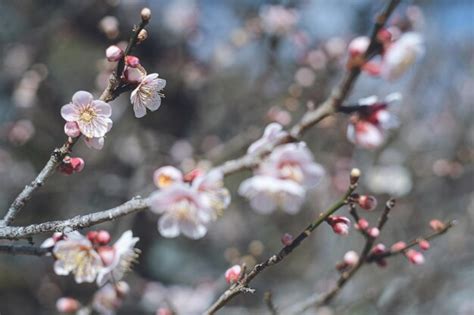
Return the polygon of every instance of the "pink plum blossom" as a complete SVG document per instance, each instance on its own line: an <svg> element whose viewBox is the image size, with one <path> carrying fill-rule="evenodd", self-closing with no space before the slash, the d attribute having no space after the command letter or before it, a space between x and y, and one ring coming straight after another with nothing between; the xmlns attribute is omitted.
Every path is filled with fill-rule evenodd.
<svg viewBox="0 0 474 315"><path fill-rule="evenodd" d="M111 129L112 121L110 118L112 112L110 105L100 100L93 100L93 96L89 92L83 91L78 91L73 95L71 103L64 105L61 109L61 116L68 122L75 122L81 133L88 138L97 138L104 137L106 133Z"/></svg>
<svg viewBox="0 0 474 315"><path fill-rule="evenodd" d="M196 189L184 183L177 183L153 193L150 198L150 209L156 213L161 214L158 224L158 230L162 236L170 238L176 237L181 233L190 238L195 239L201 238L206 234L207 230L206 224L212 220L214 211L209 206Z"/></svg>
<svg viewBox="0 0 474 315"><path fill-rule="evenodd" d="M119 61L123 56L123 52L124 53L122 49L115 45L110 45L106 50L106 57L108 61L113 62Z"/></svg>
<svg viewBox="0 0 474 315"><path fill-rule="evenodd" d="M88 282L92 282L95 280L98 273L103 266L101 259L90 240L76 231L74 231L66 234L64 239L57 241L53 249L53 255L56 260L54 266L55 273L59 275L67 275L70 273L74 273L76 283Z"/></svg>
<svg viewBox="0 0 474 315"><path fill-rule="evenodd" d="M239 279L242 269L240 265L235 265L226 270L225 275L226 282L230 284L235 282Z"/></svg>
<svg viewBox="0 0 474 315"><path fill-rule="evenodd" d="M121 280L125 272L129 271L133 262L135 261L138 256L138 251L135 246L139 239L138 237L133 237L132 231L128 230L129 231L124 232L120 238L116 242L112 247L112 251L113 255L112 259L104 268L99 271L97 278L97 284L100 286L104 285L107 281L111 282ZM100 240L100 232L98 237Z"/></svg>
<svg viewBox="0 0 474 315"><path fill-rule="evenodd" d="M260 151L268 145L274 144L277 140L287 135L288 134L279 123L271 123L266 126L262 137L251 144L248 148L247 153L250 154L256 153Z"/></svg>

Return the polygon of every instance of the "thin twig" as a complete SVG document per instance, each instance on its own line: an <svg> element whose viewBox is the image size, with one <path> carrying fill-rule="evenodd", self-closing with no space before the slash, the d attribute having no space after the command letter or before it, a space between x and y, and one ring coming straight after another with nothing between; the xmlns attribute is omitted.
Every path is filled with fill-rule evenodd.
<svg viewBox="0 0 474 315"><path fill-rule="evenodd" d="M42 256L43 256L49 253L51 251L47 248L38 247L27 245L0 245L0 253L3 253L15 255L19 254L23 255Z"/></svg>

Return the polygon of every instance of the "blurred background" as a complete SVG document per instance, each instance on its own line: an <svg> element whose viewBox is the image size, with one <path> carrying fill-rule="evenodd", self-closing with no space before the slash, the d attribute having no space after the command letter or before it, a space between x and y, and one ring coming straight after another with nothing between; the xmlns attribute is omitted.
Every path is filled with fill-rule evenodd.
<svg viewBox="0 0 474 315"><path fill-rule="evenodd" d="M138 195L147 196L154 188L151 175L157 167L170 164L187 171L197 166L216 164L243 154L249 144L260 136L264 125L274 120L288 127L297 121L309 105L322 102L343 74L348 41L370 31L375 15L387 2L378 0L324 1L320 0L268 1L245 0L157 1L121 0L45 1L0 1L0 208L4 212L25 184L32 180L55 148L65 140L60 109L77 90L86 90L100 96L112 67L103 54L108 46L128 39L133 23L138 23L140 9L146 5L153 10L148 39L134 51L145 67L168 81L161 109L139 120L134 117L128 93L112 102L114 125L101 151L90 150L81 141L73 151L87 162L83 172L71 176L55 175L35 195L16 221L20 225L66 218L112 207ZM404 257L391 258L387 267L367 266L345 287L330 308L320 309L320 314L474 314L474 272L473 115L474 81L473 76L474 4L471 0L439 1L402 1L392 20L423 34L426 50L424 57L398 81L389 82L362 74L347 102L352 104L362 97L401 92L404 100L393 109L401 123L383 147L370 151L357 148L346 139L347 116L340 115L326 119L303 137L328 174L310 195L300 213L292 216L279 211L270 216L257 215L236 192L240 182L252 174L247 171L225 178L234 201L202 240L164 239L156 230L157 217L147 210L99 227L109 229L115 238L130 227L140 238L138 246L142 251L138 264L127 277L132 292L118 314L153 314L167 299L183 314L201 313L226 287L223 275L228 266L245 261L249 266L280 249L283 233L297 234L321 211L339 197L346 188L350 167L359 167L363 173L360 191L376 195L381 205L391 194L399 200L380 239L388 246L399 240L409 240L429 232L429 219L458 219L458 225L443 237L435 240L423 266L410 265ZM331 287L338 275L334 265L350 248L359 251L365 241L353 230L349 237L336 236L325 224L284 262L264 272L252 284L257 293L236 298L221 314L265 314L263 293L271 289L276 306L285 307ZM51 257L0 256L0 314L55 314L55 301L62 296L73 296L87 304L96 289L95 284L77 285L72 278L55 276ZM284 29L271 33L263 25L265 4L281 4L292 10ZM34 243L39 245L47 235L35 237ZM376 220L379 210L367 219Z"/></svg>

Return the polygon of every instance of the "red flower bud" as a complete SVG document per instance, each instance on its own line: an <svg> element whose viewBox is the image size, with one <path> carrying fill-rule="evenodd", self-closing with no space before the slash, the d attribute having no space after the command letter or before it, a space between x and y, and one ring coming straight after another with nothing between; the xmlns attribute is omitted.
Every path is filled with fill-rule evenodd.
<svg viewBox="0 0 474 315"><path fill-rule="evenodd" d="M293 236L291 235L292 234L286 233L281 237L281 241L283 245L287 246L291 245L291 244L293 241Z"/></svg>
<svg viewBox="0 0 474 315"><path fill-rule="evenodd" d="M405 254L407 258L412 264L419 265L424 263L425 261L423 254L415 250L411 249L409 249Z"/></svg>
<svg viewBox="0 0 474 315"><path fill-rule="evenodd" d="M203 171L201 169L195 168L197 169L194 169L184 175L184 181L187 182L191 182L196 178L202 175L203 175Z"/></svg>
<svg viewBox="0 0 474 315"><path fill-rule="evenodd" d="M420 240L418 244L420 248L421 249L426 251L427 250L430 248L430 243L426 240L422 239L424 240Z"/></svg>
<svg viewBox="0 0 474 315"><path fill-rule="evenodd" d="M140 61L138 57L130 55L129 55L125 57L125 61L126 65L132 68L135 68L139 66L140 65Z"/></svg>
<svg viewBox="0 0 474 315"><path fill-rule="evenodd" d="M406 243L402 241L401 241L394 243L391 247L391 251L396 252L397 252L404 249L406 247Z"/></svg>
<svg viewBox="0 0 474 315"><path fill-rule="evenodd" d="M110 233L104 230L100 230L97 235L95 239L97 243L101 245L105 245L109 243L111 239Z"/></svg>
<svg viewBox="0 0 474 315"><path fill-rule="evenodd" d="M441 221L437 219L432 219L429 224L432 229L437 232L438 232L446 228L446 225Z"/></svg>
<svg viewBox="0 0 474 315"><path fill-rule="evenodd" d="M73 313L79 310L80 306L80 304L76 299L69 297L63 297L59 299L58 299L56 303L56 307L58 311L58 312L65 313Z"/></svg>
<svg viewBox="0 0 474 315"><path fill-rule="evenodd" d="M226 270L225 275L226 282L230 284L235 282L239 279L241 271L241 266L239 265L235 265Z"/></svg>
<svg viewBox="0 0 474 315"><path fill-rule="evenodd" d="M358 220L357 224L355 224L355 228L359 230L364 230L368 228L369 227L369 223L366 219L362 218Z"/></svg>
<svg viewBox="0 0 474 315"><path fill-rule="evenodd" d="M377 201L375 197L368 195L360 195L358 199L358 203L361 208L367 210L367 211L371 211L375 209L377 205Z"/></svg>
<svg viewBox="0 0 474 315"><path fill-rule="evenodd" d="M98 234L98 232L96 231L89 231L87 234L87 239L88 237L89 241L94 242L92 243L96 242L96 238Z"/></svg>

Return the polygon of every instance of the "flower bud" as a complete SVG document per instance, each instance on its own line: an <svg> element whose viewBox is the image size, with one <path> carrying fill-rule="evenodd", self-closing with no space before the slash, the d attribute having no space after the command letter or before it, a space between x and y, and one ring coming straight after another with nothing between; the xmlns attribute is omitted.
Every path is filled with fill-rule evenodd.
<svg viewBox="0 0 474 315"><path fill-rule="evenodd" d="M138 42L140 43L147 39L148 37L148 32L144 29L142 29L137 36Z"/></svg>
<svg viewBox="0 0 474 315"><path fill-rule="evenodd" d="M350 177L350 181L351 185L353 185L357 183L360 177L361 173L361 172L358 168L354 168L351 170Z"/></svg>
<svg viewBox="0 0 474 315"><path fill-rule="evenodd" d="M239 265L235 265L226 270L225 275L226 282L230 284L235 282L239 279L241 271L241 266Z"/></svg>
<svg viewBox="0 0 474 315"><path fill-rule="evenodd" d="M82 158L74 157L72 158L68 156L66 156L58 167L58 170L62 173L68 175L70 175L76 172L81 172L84 167L85 163Z"/></svg>
<svg viewBox="0 0 474 315"><path fill-rule="evenodd" d="M357 223L356 225L355 223L355 228L358 230L365 230L369 227L369 223L366 219L362 218L360 218Z"/></svg>
<svg viewBox="0 0 474 315"><path fill-rule="evenodd" d="M130 55L129 55L125 57L125 61L126 65L132 68L135 68L139 66L140 65L140 61L138 57Z"/></svg>
<svg viewBox="0 0 474 315"><path fill-rule="evenodd" d="M369 211L371 211L375 209L377 205L377 201L375 197L368 195L360 195L357 201L359 206L363 209Z"/></svg>
<svg viewBox="0 0 474 315"><path fill-rule="evenodd" d="M359 56L365 53L370 43L370 39L366 36L355 37L349 44L348 47L349 53L352 57Z"/></svg>
<svg viewBox="0 0 474 315"><path fill-rule="evenodd" d="M293 236L291 235L292 234L286 233L281 237L281 241L283 245L287 246L291 245L291 244L293 241Z"/></svg>
<svg viewBox="0 0 474 315"><path fill-rule="evenodd" d="M446 225L441 221L437 219L432 219L429 224L432 229L436 232L439 232L446 228Z"/></svg>
<svg viewBox="0 0 474 315"><path fill-rule="evenodd" d="M108 61L113 62L119 61L123 56L123 52L124 53L122 49L115 45L110 45L106 50L106 57Z"/></svg>
<svg viewBox="0 0 474 315"><path fill-rule="evenodd" d="M378 228L374 227L372 229L371 227L368 231L369 236L373 238L377 238L380 234L380 230Z"/></svg>
<svg viewBox="0 0 474 315"><path fill-rule="evenodd" d="M144 21L149 21L151 17L151 10L148 8L143 8L141 11L141 19Z"/></svg>
<svg viewBox="0 0 474 315"><path fill-rule="evenodd" d="M425 251L429 249L430 248L430 244L427 240L423 239L421 240L420 240L418 244L420 248L421 249Z"/></svg>
<svg viewBox="0 0 474 315"><path fill-rule="evenodd" d="M81 133L79 127L76 122L66 122L65 126L64 127L64 131L67 136L73 138L78 137Z"/></svg>
<svg viewBox="0 0 474 315"><path fill-rule="evenodd" d="M391 251L396 252L401 251L401 250L405 249L406 245L406 243L402 241L401 241L394 243L391 247Z"/></svg>
<svg viewBox="0 0 474 315"><path fill-rule="evenodd" d="M111 237L109 232L104 230L99 230L97 234L95 240L98 244L103 245L110 243Z"/></svg>
<svg viewBox="0 0 474 315"><path fill-rule="evenodd" d="M349 228L351 223L349 219L347 217L341 216L329 216L327 220L328 224L330 224L333 230L336 234L343 235L347 235L349 232Z"/></svg>
<svg viewBox="0 0 474 315"><path fill-rule="evenodd" d="M83 159L78 157L73 157L70 159L70 163L72 167L74 172L81 172L83 169L85 165L85 163Z"/></svg>
<svg viewBox="0 0 474 315"><path fill-rule="evenodd" d="M80 304L76 299L68 297L62 297L57 300L56 305L58 312L63 313L73 313L79 310L80 306Z"/></svg>
<svg viewBox="0 0 474 315"><path fill-rule="evenodd" d="M98 232L96 231L89 231L87 234L87 239L88 237L89 241L94 242L92 243L96 242L96 238L98 234Z"/></svg>
<svg viewBox="0 0 474 315"><path fill-rule="evenodd" d="M385 253L386 252L386 248L384 244L380 243L379 243L373 247L370 252L371 254L376 255L380 255Z"/></svg>
<svg viewBox="0 0 474 315"><path fill-rule="evenodd" d="M170 309L166 308L160 308L156 311L156 315L173 315L173 313Z"/></svg>
<svg viewBox="0 0 474 315"><path fill-rule="evenodd" d="M415 250L411 249L409 249L405 254L407 258L412 264L419 265L424 263L425 261L423 254Z"/></svg>
<svg viewBox="0 0 474 315"><path fill-rule="evenodd" d="M185 174L184 179L185 182L191 182L196 178L202 175L203 173L202 169L196 168Z"/></svg>
<svg viewBox="0 0 474 315"><path fill-rule="evenodd" d="M359 259L359 255L354 251L349 251L345 253L343 260L347 265L352 266L358 263Z"/></svg>

